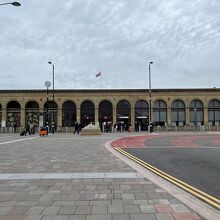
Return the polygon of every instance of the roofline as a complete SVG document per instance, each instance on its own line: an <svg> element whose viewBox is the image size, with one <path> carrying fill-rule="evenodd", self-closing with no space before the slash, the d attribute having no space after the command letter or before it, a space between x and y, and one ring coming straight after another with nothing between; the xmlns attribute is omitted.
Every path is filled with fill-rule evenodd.
<svg viewBox="0 0 220 220"><path fill-rule="evenodd" d="M77 93L84 92L82 93L89 92L149 92L149 89L55 89L54 92L57 93L68 93L70 92ZM220 92L220 88L175 88L171 89L151 89L151 92L156 92L154 93L161 92L214 92L212 91L218 92L216 91ZM2 89L4 90L0 90L0 93L45 93L46 89L4 89L6 90ZM49 90L49 92L52 92L52 90Z"/></svg>

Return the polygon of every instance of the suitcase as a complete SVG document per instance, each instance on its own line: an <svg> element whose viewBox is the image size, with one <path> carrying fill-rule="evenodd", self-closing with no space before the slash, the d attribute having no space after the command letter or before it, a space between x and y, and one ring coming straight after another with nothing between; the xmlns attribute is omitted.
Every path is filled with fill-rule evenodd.
<svg viewBox="0 0 220 220"><path fill-rule="evenodd" d="M25 131L22 131L20 134L20 136L24 136L25 135Z"/></svg>

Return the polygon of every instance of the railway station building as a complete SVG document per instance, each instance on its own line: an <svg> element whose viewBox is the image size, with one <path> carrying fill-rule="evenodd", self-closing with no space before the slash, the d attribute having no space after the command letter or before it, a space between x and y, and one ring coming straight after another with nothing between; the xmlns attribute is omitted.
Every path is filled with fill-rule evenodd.
<svg viewBox="0 0 220 220"><path fill-rule="evenodd" d="M130 130L143 131L148 130L149 122L149 115L151 110L151 120L156 130L179 130L184 131L198 129L218 131L220 123L220 89L216 88L208 89L195 88L193 89L151 89L152 98L150 107L149 90L143 89L84 89L68 90L60 89L54 91L54 103L52 99L52 91L49 91L48 97L46 90L0 90L0 126L2 132L6 132L16 124L17 128L25 127L27 123L32 124L38 127L45 125L46 121L51 125L54 117L54 123L58 131L71 131L76 121L83 127L91 123L95 124L99 123L102 130L104 124L109 123L112 128L116 128L121 130Z"/></svg>

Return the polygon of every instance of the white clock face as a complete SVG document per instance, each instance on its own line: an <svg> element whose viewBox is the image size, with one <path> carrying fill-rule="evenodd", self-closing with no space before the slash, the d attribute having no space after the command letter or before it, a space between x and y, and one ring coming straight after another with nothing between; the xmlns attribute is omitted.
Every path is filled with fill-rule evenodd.
<svg viewBox="0 0 220 220"><path fill-rule="evenodd" d="M51 82L50 81L46 81L45 84L46 87L50 87L51 86Z"/></svg>

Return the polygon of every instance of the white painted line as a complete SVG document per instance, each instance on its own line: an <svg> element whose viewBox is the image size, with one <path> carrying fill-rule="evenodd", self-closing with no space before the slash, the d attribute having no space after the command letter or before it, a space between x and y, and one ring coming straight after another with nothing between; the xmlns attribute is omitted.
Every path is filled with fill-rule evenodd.
<svg viewBox="0 0 220 220"><path fill-rule="evenodd" d="M106 149L110 151L112 154L119 158L123 161L130 166L145 178L146 178L166 191L176 198L199 214L207 219L212 220L219 220L220 212L214 208L203 202L198 199L192 195L184 191L178 187L167 181L138 164L120 153L112 148L111 143L117 139L109 141L105 144Z"/></svg>
<svg viewBox="0 0 220 220"><path fill-rule="evenodd" d="M111 173L103 172L95 172L93 173L29 173L9 174L0 174L0 180L32 180L51 179L94 179L99 178L97 179L112 178L119 179L124 178L128 179L132 178L143 178L141 175L135 172L109 172Z"/></svg>
<svg viewBox="0 0 220 220"><path fill-rule="evenodd" d="M0 145L8 144L17 142L24 141L32 139L38 138L40 137L31 137L29 138L19 139L11 141L4 142L0 143Z"/></svg>

